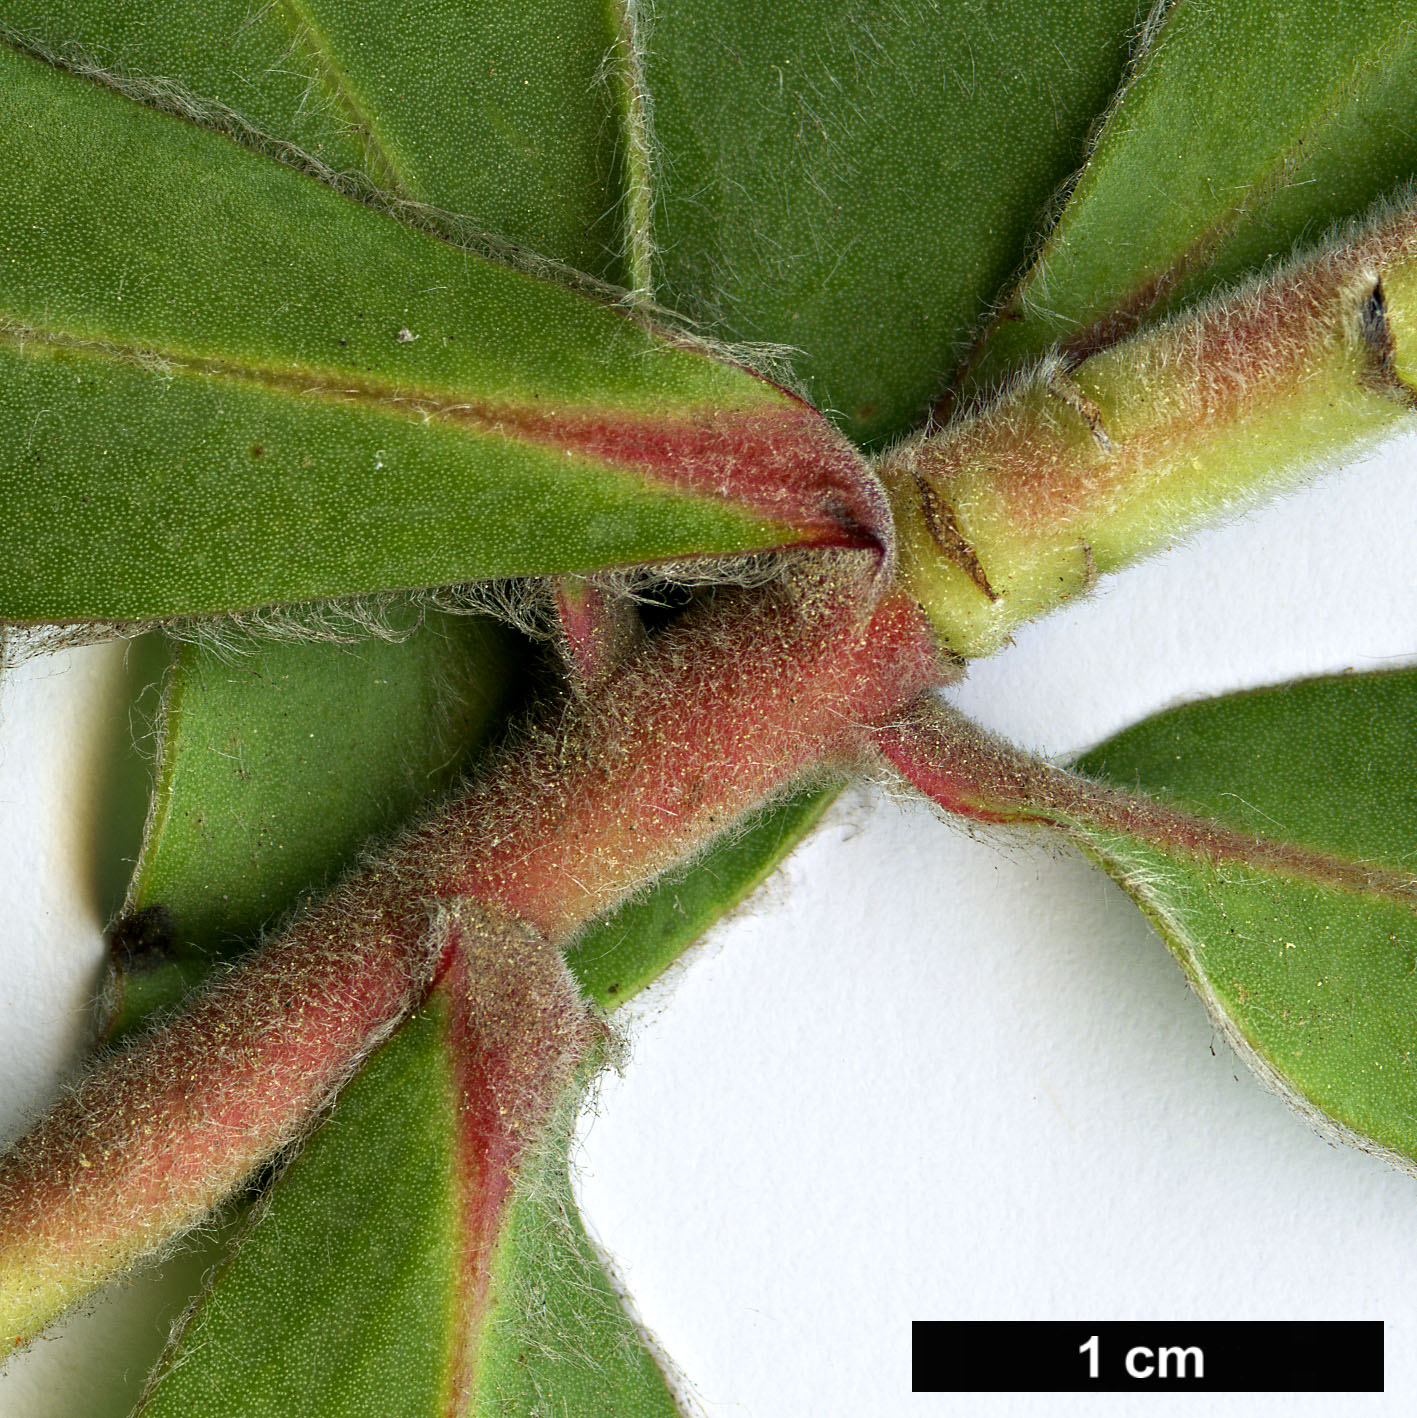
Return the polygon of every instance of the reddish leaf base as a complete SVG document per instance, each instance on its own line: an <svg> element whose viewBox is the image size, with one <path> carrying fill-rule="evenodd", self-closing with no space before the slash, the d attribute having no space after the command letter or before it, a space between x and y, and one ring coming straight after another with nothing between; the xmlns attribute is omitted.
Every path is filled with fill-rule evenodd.
<svg viewBox="0 0 1417 1418"><path fill-rule="evenodd" d="M1284 842L1239 832L1213 820L1151 798L1127 793L1054 767L982 731L956 711L933 699L922 699L899 721L872 731L880 755L915 788L952 813L983 823L1031 823L1129 836L1177 856L1250 868L1343 890L1417 905L1417 885L1410 876Z"/></svg>
<svg viewBox="0 0 1417 1418"><path fill-rule="evenodd" d="M458 1113L458 1189L463 1229L461 1313L451 1331L457 1346L448 1418L457 1418L474 1381L480 1337L492 1313L491 1277L509 1205L525 1163L541 1143L547 1125L605 1033L583 1001L557 949L523 925L465 902L447 915L449 964L438 988L451 1003L448 1041L456 1082Z"/></svg>

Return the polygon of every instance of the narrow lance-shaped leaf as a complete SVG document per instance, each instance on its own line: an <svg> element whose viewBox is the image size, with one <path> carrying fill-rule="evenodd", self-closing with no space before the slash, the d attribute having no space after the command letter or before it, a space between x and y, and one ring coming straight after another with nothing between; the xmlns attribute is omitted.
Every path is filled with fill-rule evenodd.
<svg viewBox="0 0 1417 1418"><path fill-rule="evenodd" d="M1021 282L992 321L971 360L969 385L988 388L1058 344L1072 360L1110 344L1157 312L1176 308L1266 266L1359 213L1417 172L1417 139L1408 120L1417 72L1417 40L1408 6L1395 0L1335 4L1332 0L1176 0L1154 11L1133 76L1109 115L1060 215Z"/></svg>
<svg viewBox="0 0 1417 1418"><path fill-rule="evenodd" d="M591 923L567 945L567 962L588 997L604 1008L615 1008L647 986L726 914L749 898L821 819L844 785L839 776L814 777L783 799L769 804L732 828L700 855L660 876L649 889Z"/></svg>
<svg viewBox="0 0 1417 1418"><path fill-rule="evenodd" d="M507 575L739 552L792 543L877 544L888 536L877 489L858 458L809 407L743 370L662 338L622 311L416 230L268 157L21 54L0 47L0 157L11 176L0 212L0 366L7 436L0 480L8 514L0 534L0 617L15 620L138 619Z"/></svg>
<svg viewBox="0 0 1417 1418"><path fill-rule="evenodd" d="M1409 866L1417 841L1417 811L1412 778L1417 671L1337 676L1223 697L1157 715L1082 756L1076 766L1091 779L1053 768L979 733L952 712L935 707L878 736L885 755L916 785L949 809L986 822L1042 822L1062 829L1127 890L1152 920L1225 1033L1265 1081L1296 1103L1322 1130L1411 1167L1417 1162L1417 1065L1413 1045L1417 1003L1417 891Z"/></svg>

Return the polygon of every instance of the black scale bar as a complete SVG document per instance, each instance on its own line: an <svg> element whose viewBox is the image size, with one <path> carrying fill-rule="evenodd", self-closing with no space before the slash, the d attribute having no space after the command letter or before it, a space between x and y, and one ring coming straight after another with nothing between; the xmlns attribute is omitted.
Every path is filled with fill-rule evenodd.
<svg viewBox="0 0 1417 1418"><path fill-rule="evenodd" d="M968 1322L916 1321L913 1325L913 1391L918 1393L973 1392L1133 1392L1147 1389L1246 1392L1382 1392L1384 1384L1384 1330L1382 1321L1291 1322Z"/></svg>

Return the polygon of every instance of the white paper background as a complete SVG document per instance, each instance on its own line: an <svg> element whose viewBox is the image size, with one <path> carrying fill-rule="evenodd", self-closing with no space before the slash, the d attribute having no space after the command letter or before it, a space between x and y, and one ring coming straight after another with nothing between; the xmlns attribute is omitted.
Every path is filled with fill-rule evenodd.
<svg viewBox="0 0 1417 1418"><path fill-rule="evenodd" d="M624 1077L607 1082L578 1154L585 1207L648 1321L712 1418L1191 1413L1230 1415L1409 1414L1417 1392L1417 1183L1364 1156L1332 1149L1245 1075L1143 920L1117 890L1071 855L1017 837L980 837L864 793L843 806L750 912L718 931L696 961L636 1010L634 1057ZM976 668L956 699L982 721L1049 755L1072 752L1169 703L1206 693L1321 671L1389 667L1417 656L1417 606L1409 550L1417 533L1417 438L1110 582L1089 602L1024 631L1013 648ZM31 663L0 689L0 918L0 1128L47 1100L78 1055L101 956L89 787L123 720L120 651L108 647ZM1386 1319L1389 1381L1386 1396L911 1396L910 1320L969 1318ZM15 1361L0 1382L0 1418L123 1418L127 1390L116 1378L133 1343L156 1344L148 1287L136 1286L145 1307L112 1301Z"/></svg>

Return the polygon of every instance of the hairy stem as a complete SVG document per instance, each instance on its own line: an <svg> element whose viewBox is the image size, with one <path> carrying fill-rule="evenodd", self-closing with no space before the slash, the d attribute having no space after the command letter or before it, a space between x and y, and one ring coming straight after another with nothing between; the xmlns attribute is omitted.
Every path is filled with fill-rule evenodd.
<svg viewBox="0 0 1417 1418"><path fill-rule="evenodd" d="M817 763L862 751L868 726L954 671L940 659L917 608L898 594L870 603L870 567L835 557L763 590L724 592L651 641L592 696L567 700L560 719L529 734L485 780L458 796L175 1020L100 1065L0 1163L0 1332L21 1343L82 1294L195 1223L264 1161L297 1136L310 1116L458 954L448 922L461 922L462 949L509 949L527 928L557 944L676 860L700 848Z"/></svg>
<svg viewBox="0 0 1417 1418"><path fill-rule="evenodd" d="M259 1165L304 1131L309 1117L420 998L434 975L437 947L421 900L385 871L369 871L344 886L241 969L219 981L182 1014L100 1064L0 1161L0 1347L25 1342L75 1299L202 1219Z"/></svg>
<svg viewBox="0 0 1417 1418"><path fill-rule="evenodd" d="M1178 539L1202 523L1366 448L1410 416L1415 402L1408 383L1417 354L1417 208L1383 209L1373 224L1276 273L1074 364L1055 354L980 412L893 450L880 465L896 511L903 582L926 607L944 644L964 657L991 653L1021 624L1089 590L1099 576Z"/></svg>

